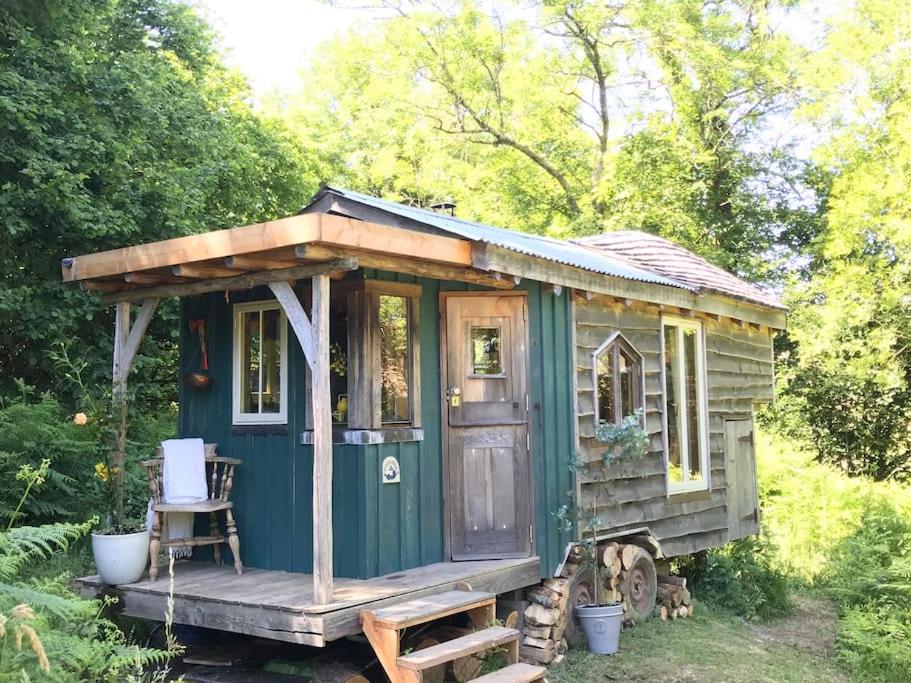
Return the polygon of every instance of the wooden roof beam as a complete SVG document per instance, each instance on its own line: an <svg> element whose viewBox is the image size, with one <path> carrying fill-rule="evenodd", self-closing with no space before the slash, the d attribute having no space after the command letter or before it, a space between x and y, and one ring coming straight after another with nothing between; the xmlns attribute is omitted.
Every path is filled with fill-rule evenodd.
<svg viewBox="0 0 911 683"><path fill-rule="evenodd" d="M480 272L472 268L464 268L421 260L404 258L331 246L322 244L309 244L298 246L295 250L296 258L314 261L321 261L332 258L355 258L362 267L375 268L414 275L420 277L462 281L498 289L513 289L516 283L510 278L497 279L486 273Z"/></svg>
<svg viewBox="0 0 911 683"><path fill-rule="evenodd" d="M155 272L132 272L124 274L123 281L130 284L150 286L171 283L178 283L184 281L184 279L176 276Z"/></svg>
<svg viewBox="0 0 911 683"><path fill-rule="evenodd" d="M297 261L287 260L282 260L257 256L239 255L226 257L224 260L225 267L234 270L246 270L250 271L288 268L297 265Z"/></svg>
<svg viewBox="0 0 911 683"><path fill-rule="evenodd" d="M275 282L292 281L318 275L326 275L337 272L355 270L359 267L357 260L350 258L338 258L325 263L305 264L285 269L257 271L223 278L216 278L200 281L140 288L110 293L103 296L103 301L107 303L140 301L149 298L162 298L176 296L190 296L213 292L246 289Z"/></svg>
<svg viewBox="0 0 911 683"><path fill-rule="evenodd" d="M229 268L216 266L200 265L176 265L171 268L172 274L179 277L188 278L203 279L229 277L237 275L237 272Z"/></svg>

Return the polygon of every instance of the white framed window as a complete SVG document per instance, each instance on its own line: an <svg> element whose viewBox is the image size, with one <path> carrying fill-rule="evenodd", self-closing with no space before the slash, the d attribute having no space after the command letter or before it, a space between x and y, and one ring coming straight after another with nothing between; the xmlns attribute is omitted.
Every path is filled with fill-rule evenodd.
<svg viewBox="0 0 911 683"><path fill-rule="evenodd" d="M707 407L704 335L701 321L665 316L662 319L662 371L664 402L664 436L669 494L709 489L708 413Z"/></svg>
<svg viewBox="0 0 911 683"><path fill-rule="evenodd" d="M234 305L233 354L233 424L287 424L288 395L287 338L287 323L285 315L277 301L262 301Z"/></svg>

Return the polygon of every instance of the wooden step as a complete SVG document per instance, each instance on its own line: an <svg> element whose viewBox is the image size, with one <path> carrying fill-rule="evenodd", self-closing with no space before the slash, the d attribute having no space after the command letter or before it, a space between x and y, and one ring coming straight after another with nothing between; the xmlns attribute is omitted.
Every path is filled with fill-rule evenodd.
<svg viewBox="0 0 911 683"><path fill-rule="evenodd" d="M495 604L495 595L486 593L453 590L422 598L412 600L376 610L373 617L373 623L378 627L390 629L401 629L481 607Z"/></svg>
<svg viewBox="0 0 911 683"><path fill-rule="evenodd" d="M501 646L511 642L517 642L520 634L517 630L499 626L496 626L473 632L464 636L402 656L397 659L397 664L400 668L419 671L491 648Z"/></svg>
<svg viewBox="0 0 911 683"><path fill-rule="evenodd" d="M474 683L529 683L543 679L547 671L544 667L532 665L524 663L518 663L510 665L491 673L484 675L473 680Z"/></svg>

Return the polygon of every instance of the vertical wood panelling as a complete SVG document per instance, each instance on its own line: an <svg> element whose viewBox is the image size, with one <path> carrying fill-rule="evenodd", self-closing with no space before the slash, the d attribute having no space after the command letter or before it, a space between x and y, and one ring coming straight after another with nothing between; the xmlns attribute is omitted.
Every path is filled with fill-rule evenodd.
<svg viewBox="0 0 911 683"><path fill-rule="evenodd" d="M198 391L180 385L180 431L182 436L199 436L218 444L221 454L242 458L233 493L246 566L302 572L312 572L312 447L299 444L299 435L307 426L306 363L298 345L288 342L288 429L269 427L266 434L234 433L231 421L233 303L272 298L268 289L233 293L229 304L221 293L182 299L180 361L182 372L198 368L198 339L188 332L188 319L206 318L210 371L215 381L208 390ZM444 560L440 392L439 291L476 289L459 283L441 282L370 270L361 276L421 283L420 328L421 417L425 440L398 444L333 446L333 525L335 541L333 556L336 575L365 578ZM536 552L542 559L542 572L549 575L556 566L568 537L561 537L551 515L566 500L573 481L565 462L573 447L573 396L569 378L573 365L567 292L557 297L533 282L523 282L521 288L529 293L530 387L534 480L534 508ZM379 468L385 456L395 454L400 463L402 483L383 485Z"/></svg>

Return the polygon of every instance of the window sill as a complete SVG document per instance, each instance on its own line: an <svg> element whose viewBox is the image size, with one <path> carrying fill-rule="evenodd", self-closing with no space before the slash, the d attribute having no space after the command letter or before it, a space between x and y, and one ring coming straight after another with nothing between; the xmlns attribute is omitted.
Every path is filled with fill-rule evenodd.
<svg viewBox="0 0 911 683"><path fill-rule="evenodd" d="M705 489L674 491L669 492L667 499L668 504L679 504L707 500L711 498L711 490Z"/></svg>
<svg viewBox="0 0 911 683"><path fill-rule="evenodd" d="M423 441L424 433L422 428L403 427L399 428L389 428L376 430L354 429L334 428L332 435L332 444L352 444L359 445ZM299 443L303 445L313 445L313 430L301 432Z"/></svg>
<svg viewBox="0 0 911 683"><path fill-rule="evenodd" d="M251 435L255 436L264 435L289 435L288 424L236 424L232 425L231 434L234 436L240 436Z"/></svg>

